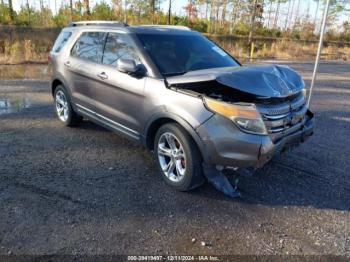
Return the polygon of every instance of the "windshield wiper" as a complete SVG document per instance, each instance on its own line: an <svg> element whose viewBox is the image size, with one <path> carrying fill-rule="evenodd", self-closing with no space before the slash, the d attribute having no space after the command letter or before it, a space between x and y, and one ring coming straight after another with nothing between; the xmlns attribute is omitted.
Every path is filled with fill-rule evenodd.
<svg viewBox="0 0 350 262"><path fill-rule="evenodd" d="M186 74L188 71L184 71L180 72L175 72L163 73L164 76L168 77L182 75Z"/></svg>

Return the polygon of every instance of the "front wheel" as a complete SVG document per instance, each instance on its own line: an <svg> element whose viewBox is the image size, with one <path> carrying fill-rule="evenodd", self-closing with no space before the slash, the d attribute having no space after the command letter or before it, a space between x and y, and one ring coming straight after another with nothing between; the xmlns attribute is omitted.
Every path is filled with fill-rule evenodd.
<svg viewBox="0 0 350 262"><path fill-rule="evenodd" d="M55 90L54 95L55 109L57 116L61 122L65 124L67 126L74 126L78 125L81 121L82 119L83 118L75 113L71 104L69 96L67 92L63 86L58 86Z"/></svg>
<svg viewBox="0 0 350 262"><path fill-rule="evenodd" d="M166 182L168 184L180 191L188 191L201 185L205 181L202 172L202 161L201 156L196 144L187 132L179 125L174 123L166 124L161 127L156 134L154 146L155 157L162 176Z"/></svg>

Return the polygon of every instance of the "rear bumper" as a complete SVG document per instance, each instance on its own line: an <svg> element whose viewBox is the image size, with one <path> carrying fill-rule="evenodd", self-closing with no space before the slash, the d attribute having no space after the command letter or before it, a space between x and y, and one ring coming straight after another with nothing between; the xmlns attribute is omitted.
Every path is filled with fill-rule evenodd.
<svg viewBox="0 0 350 262"><path fill-rule="evenodd" d="M250 167L257 168L262 166L270 160L274 156L289 148L294 147L308 139L313 133L314 122L312 113L309 110L306 115L306 118L300 129L282 138L282 139L275 143L271 140L270 136L263 136L245 133L243 132L234 125L231 120L221 116L215 115L202 125L196 130L202 141L204 150L201 150L204 160L207 164L219 165L225 167L236 167L243 168Z"/></svg>

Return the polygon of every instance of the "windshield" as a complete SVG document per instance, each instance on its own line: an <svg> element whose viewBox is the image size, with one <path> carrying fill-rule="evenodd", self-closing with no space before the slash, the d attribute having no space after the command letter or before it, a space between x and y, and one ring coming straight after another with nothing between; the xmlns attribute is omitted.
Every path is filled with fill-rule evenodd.
<svg viewBox="0 0 350 262"><path fill-rule="evenodd" d="M222 67L238 66L238 63L224 51L206 38L200 35L192 34L194 35L154 34L137 34L141 42L153 61L164 76L180 75L190 71L199 70Z"/></svg>

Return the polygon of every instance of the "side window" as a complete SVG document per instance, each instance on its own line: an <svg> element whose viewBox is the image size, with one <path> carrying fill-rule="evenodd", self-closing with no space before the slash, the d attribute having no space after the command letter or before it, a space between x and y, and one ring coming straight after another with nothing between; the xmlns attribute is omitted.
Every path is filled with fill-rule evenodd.
<svg viewBox="0 0 350 262"><path fill-rule="evenodd" d="M72 49L71 54L73 56L88 60L93 62L100 63L102 58L102 53L105 40L107 33L99 32L86 32L81 35L77 41Z"/></svg>
<svg viewBox="0 0 350 262"><path fill-rule="evenodd" d="M128 35L120 33L109 33L107 39L105 47L103 56L102 63L107 65L116 66L117 62L120 58L125 59L129 59L133 60L137 63L136 64L140 63L140 60L136 52L135 46L131 39Z"/></svg>
<svg viewBox="0 0 350 262"><path fill-rule="evenodd" d="M68 40L72 34L71 32L66 31L62 31L57 38L52 49L52 51L56 53L60 51L64 45Z"/></svg>

